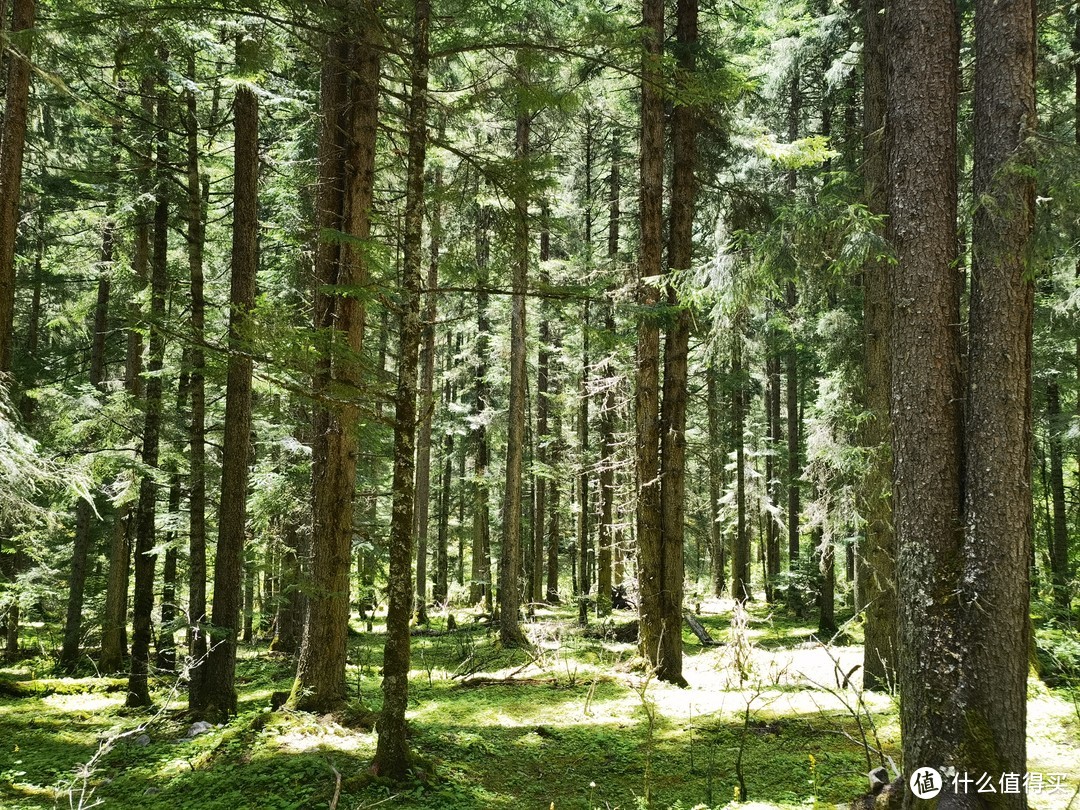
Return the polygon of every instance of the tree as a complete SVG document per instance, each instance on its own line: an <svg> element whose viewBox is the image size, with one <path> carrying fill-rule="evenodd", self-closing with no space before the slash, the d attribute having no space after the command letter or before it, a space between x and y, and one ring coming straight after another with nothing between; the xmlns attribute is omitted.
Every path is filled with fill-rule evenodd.
<svg viewBox="0 0 1080 810"><path fill-rule="evenodd" d="M896 682L897 643L896 630L895 548L890 499L892 458L889 452L889 334L888 263L878 258L863 269L864 397L867 416L861 437L871 456L862 491L865 515L865 536L859 550L860 581L865 579L865 616L863 678L866 689L889 688ZM880 215L886 211L886 153L884 135L886 95L885 24L884 3L880 0L867 3L864 12L863 77L863 107L864 195L870 212Z"/></svg>
<svg viewBox="0 0 1080 810"><path fill-rule="evenodd" d="M960 578L964 621L964 720L967 737L963 763L973 771L1025 772L1028 654L1030 642L1029 571L1033 527L1031 480L1033 287L1028 258L1035 213L1035 186L1031 171L1033 157L1028 139L1035 130L1035 7L1033 1L1002 5L981 0L975 10L975 101L973 257L970 299L967 407L964 441L965 462L963 567ZM1027 807L1026 794L1001 794L1002 806Z"/></svg>
<svg viewBox="0 0 1080 810"><path fill-rule="evenodd" d="M226 391L225 429L218 538L214 571L214 594L211 639L204 684L207 711L226 715L236 714L235 665L245 542L252 414L252 359L247 347L250 318L255 302L258 261L258 228L259 113L257 96L249 84L238 84L234 106L234 171L229 346ZM237 67L242 76L250 70L257 41L242 33L237 43Z"/></svg>
<svg viewBox="0 0 1080 810"><path fill-rule="evenodd" d="M322 125L319 148L319 179L316 216L319 233L316 261L314 324L325 342L316 367L314 390L319 398L314 424L312 503L313 525L311 584L297 674L289 702L307 710L328 710L345 699L345 672L349 601L349 583L357 445L357 393L361 382L359 357L365 325L364 288L368 282L367 260L362 246L370 238L378 116L379 68L376 17L371 6L365 6L361 20L353 21L357 28L339 31L328 38L323 57L321 85Z"/></svg>
<svg viewBox="0 0 1080 810"><path fill-rule="evenodd" d="M412 537L414 532L416 407L418 358L423 331L420 315L422 282L421 278L427 129L430 0L415 0L413 15L413 38L410 65L410 88L406 126L408 141L404 246L400 322L400 344L395 410L393 496L387 628L383 659L383 706L377 726L378 740L373 769L379 775L400 781L406 777L409 767L405 717L407 707L410 645Z"/></svg>
<svg viewBox="0 0 1080 810"><path fill-rule="evenodd" d="M957 588L961 551L960 493L962 398L959 369L959 303L962 279L956 269L956 143L958 39L954 4L937 0L906 0L889 8L885 38L889 70L886 132L888 231L896 262L888 283L890 310L891 419L893 424L894 506L899 604L899 675L905 779L918 767L942 767L953 762L962 731L958 712L940 709L959 689Z"/></svg>
<svg viewBox="0 0 1080 810"><path fill-rule="evenodd" d="M145 99L155 98L156 153L151 268L151 303L149 317L148 358L144 405L145 411L142 445L142 462L151 471L159 465L165 342L164 334L168 280L168 249L170 166L170 107L164 71L169 54L162 49L159 55L159 75L144 81L141 88ZM157 556L155 549L156 504L158 485L151 472L142 476L135 522L134 566L135 573L132 616L132 643L127 706L142 707L151 705L148 683L149 650L152 639L152 617Z"/></svg>
<svg viewBox="0 0 1080 810"><path fill-rule="evenodd" d="M10 68L7 76L2 141L0 148L0 373L7 374L11 373L15 284L15 252L26 133L31 70L31 42L26 33L33 29L36 11L36 0L14 0L10 30L12 37L20 45L20 51L11 50L8 56Z"/></svg>
<svg viewBox="0 0 1080 810"><path fill-rule="evenodd" d="M528 181L524 175L529 160L531 113L525 102L525 92L528 85L527 68L520 63L522 58L519 51L518 80L521 84L516 113L514 160L524 174L517 181L512 195L514 208L514 232L512 254L512 288L510 354L510 390L508 407L507 448L503 513L503 540L499 573L499 615L500 641L506 646L524 646L527 642L521 629L519 616L521 595L520 581L522 541L522 460L525 441L526 359L526 315L525 296L528 280L529 248L528 218L529 214Z"/></svg>
<svg viewBox="0 0 1080 810"><path fill-rule="evenodd" d="M673 627L666 604L659 470L659 325L657 311L660 299L658 283L662 270L662 239L664 136L662 79L661 66L664 36L664 3L660 0L643 0L643 47L641 69L640 201L639 205L640 237L637 288L638 317L635 380L635 407L637 502L637 536L639 552L640 623L639 642L642 654L656 670L659 678L676 682L681 680L681 658L676 662L665 652L681 640L681 615Z"/></svg>

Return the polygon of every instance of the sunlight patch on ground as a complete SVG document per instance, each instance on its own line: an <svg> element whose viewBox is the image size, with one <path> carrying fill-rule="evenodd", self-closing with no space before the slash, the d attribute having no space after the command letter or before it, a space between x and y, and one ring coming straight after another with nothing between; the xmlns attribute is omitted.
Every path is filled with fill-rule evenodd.
<svg viewBox="0 0 1080 810"><path fill-rule="evenodd" d="M279 750L289 753L299 753L327 749L345 752L352 752L372 748L375 738L374 733L363 732L343 727L328 715L320 717L311 716L303 720L297 719L274 728L273 742Z"/></svg>

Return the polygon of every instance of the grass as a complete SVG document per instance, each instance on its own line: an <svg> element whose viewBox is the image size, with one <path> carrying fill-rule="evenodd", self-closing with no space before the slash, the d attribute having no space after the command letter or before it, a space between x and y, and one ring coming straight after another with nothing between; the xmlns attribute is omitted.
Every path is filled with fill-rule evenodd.
<svg viewBox="0 0 1080 810"><path fill-rule="evenodd" d="M0 670L2 679L36 680L26 697L0 697L0 806L17 810L78 806L78 769L93 758L103 738L137 729L98 760L86 780L89 798L107 808L269 810L328 808L341 780L338 808L479 808L638 809L648 796L654 808L722 807L739 797L759 805L802 808L847 803L866 790L867 752L858 741L872 724L888 758L899 759L896 703L889 695L867 695L866 713L853 716L854 690L840 687L841 676L862 656L858 646L830 647L809 643L813 625L765 613L761 605L753 607L744 636L752 642L749 668L735 669L734 644L704 649L687 633L685 671L691 687L681 689L646 679L631 644L584 636L576 626L576 609L542 610L530 628L537 652L501 650L489 630L459 613L456 633L414 638L410 707L411 746L418 756L413 783L404 786L381 783L367 771L376 744L373 731L348 725L348 713L336 717L269 711L271 693L291 686L293 662L257 647L243 647L238 667L240 714L231 723L191 739L183 701L164 677L155 683L159 712L153 717L123 709L123 692L105 691L106 679L87 678L37 691L51 668L43 657ZM1065 692L1033 685L1031 770L1067 773L1072 781L1080 754L1080 714ZM378 668L383 641L377 624L374 633L359 633L351 640L349 682L357 704L376 708L381 701ZM729 640L730 602L708 602L700 619L716 640ZM1070 796L1032 797L1034 807L1065 808ZM741 752L743 791L735 767Z"/></svg>

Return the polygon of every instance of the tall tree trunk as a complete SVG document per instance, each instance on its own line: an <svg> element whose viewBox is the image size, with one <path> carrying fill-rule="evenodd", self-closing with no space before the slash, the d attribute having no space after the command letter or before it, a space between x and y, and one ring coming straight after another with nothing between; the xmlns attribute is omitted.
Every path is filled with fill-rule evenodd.
<svg viewBox="0 0 1080 810"><path fill-rule="evenodd" d="M1033 526L1031 480L1032 337L1034 294L1028 259L1035 215L1034 154L1028 142L1035 130L1035 6L1033 0L1004 4L981 0L976 4L974 194L977 204L973 218L968 370L969 380L965 441L964 567L960 581L967 635L964 662L964 718L968 735L964 763L971 772L1026 772L1027 683L1030 637L1030 560ZM1000 793L996 803L1015 808L1027 807L1026 793Z"/></svg>
<svg viewBox="0 0 1080 810"><path fill-rule="evenodd" d="M332 295L325 288L359 289L368 283L367 260L354 243L337 244L320 236L316 259L317 290L313 323L326 335L327 353L316 368L315 392L346 400L332 407L321 404L316 411L313 459L313 488L312 591L308 598L303 640L290 704L306 710L326 711L344 702L349 608L349 587L357 449L359 358L365 327L365 306L359 295ZM335 35L327 46L322 77L323 125L319 150L320 176L316 216L321 230L340 230L361 241L370 238L374 185L379 83L379 49L375 40L374 10L365 3L353 42Z"/></svg>
<svg viewBox="0 0 1080 810"><path fill-rule="evenodd" d="M442 167L436 169L433 185L433 205L431 215L430 263L428 268L427 285L422 323L423 329L419 364L421 369L420 396L420 422L417 440L416 499L416 532L417 544L416 567L417 622L426 625L428 533L430 518L432 425L434 416L435 328L437 311L436 292L438 285L438 271L441 203L439 197L442 179Z"/></svg>
<svg viewBox="0 0 1080 810"><path fill-rule="evenodd" d="M0 150L0 374L10 374L12 369L13 349L13 326L15 279L15 250L18 224L31 72L30 51L31 40L24 33L34 28L36 0L14 0L10 30L10 42L5 38L5 53L12 43L19 48L7 57L8 67L2 139Z"/></svg>
<svg viewBox="0 0 1080 810"><path fill-rule="evenodd" d="M616 454L616 395L617 375L613 358L609 356L603 361L603 398L600 416L601 442L600 471L600 523L598 536L597 587L597 611L600 616L608 615L612 608L613 579L614 513ZM611 165L609 177L609 202L607 254L612 278L617 276L619 260L621 204L620 143L618 130L613 130L611 137ZM615 288L612 284L605 295L603 310L603 325L605 346L610 354L616 335L614 304Z"/></svg>
<svg viewBox="0 0 1080 810"><path fill-rule="evenodd" d="M870 451L868 467L861 492L865 522L865 537L859 546L857 579L865 594L863 682L866 689L890 689L896 686L897 649L896 552L892 518L889 403L890 399L888 261L875 259L863 268L864 401L868 416L863 425L862 444ZM864 199L872 214L886 214L886 161L884 132L886 100L885 0L865 0L863 60L863 97Z"/></svg>
<svg viewBox="0 0 1080 810"><path fill-rule="evenodd" d="M746 515L745 426L746 397L745 388L745 370L742 363L743 334L742 327L742 313L736 316L732 337L732 430L736 453L736 529L732 552L732 583L731 594L733 599L742 602L752 599L752 588L750 579L751 559L750 541Z"/></svg>
<svg viewBox="0 0 1080 810"><path fill-rule="evenodd" d="M436 548L436 568L433 589L433 600L438 605L444 605L448 602L449 590L449 522L453 492L452 488L455 447L454 431L448 428L443 439L442 478L440 490ZM448 330L446 345L446 379L444 383L443 400L444 412L449 413L455 400L454 384L450 373L453 369L453 334Z"/></svg>
<svg viewBox="0 0 1080 810"><path fill-rule="evenodd" d="M175 629L173 625L176 615L176 591L178 555L176 545L176 531L168 531L165 542L166 549L162 575L162 596L156 662L157 668L165 672L175 672L176 662ZM174 515L179 511L181 494L180 477L174 470L171 476L168 498L169 513ZM181 387L187 387L186 374L180 380Z"/></svg>
<svg viewBox="0 0 1080 810"><path fill-rule="evenodd" d="M709 452L709 507L708 511L710 539L710 551L712 563L712 580L714 597L723 597L726 586L726 551L724 538L719 519L719 503L724 482L725 444L720 423L721 417L717 360L708 366L706 379L707 397Z"/></svg>
<svg viewBox="0 0 1080 810"><path fill-rule="evenodd" d="M780 573L780 515L782 490L779 460L783 438L781 418L781 360L774 332L772 345L766 360L766 374L767 378L766 403L770 455L766 457L766 491L769 507L766 517L767 567L766 597L770 602L774 597L774 584ZM774 311L778 304L774 299L771 306Z"/></svg>
<svg viewBox="0 0 1080 810"><path fill-rule="evenodd" d="M424 167L427 143L428 41L431 10L429 0L415 0L407 125L408 146L400 334L394 439L393 503L390 536L391 545L388 584L389 601L383 661L383 706L378 722L377 748L372 769L377 775L397 781L406 778L409 768L405 715L407 707L410 654L410 618L413 589L411 580L412 538L415 529L413 509L416 503L414 454L417 423L417 362L423 331L420 315L422 283L421 269L425 186ZM433 373L433 338L427 342Z"/></svg>
<svg viewBox="0 0 1080 810"><path fill-rule="evenodd" d="M537 425L535 433L536 448L535 457L539 472L534 475L533 566L531 574L533 602L541 602L544 598L545 543L547 527L547 489L550 478L549 469L550 454L549 449L549 376L551 331L546 302L541 302L538 334L536 415ZM550 257L549 211L546 201L542 206L539 243L539 282L541 289L549 287L551 282L547 263Z"/></svg>
<svg viewBox="0 0 1080 810"><path fill-rule="evenodd" d="M1050 461L1049 485L1052 501L1052 513L1049 551L1054 597L1055 602L1063 612L1067 613L1070 605L1069 582L1069 550L1067 516L1063 469L1063 444L1064 424L1062 418L1060 400L1060 387L1055 379L1047 384L1047 404L1048 440Z"/></svg>
<svg viewBox="0 0 1080 810"><path fill-rule="evenodd" d="M894 468L894 525L896 537L899 620L898 662L905 784L916 768L950 766L962 733L957 712L946 709L959 687L956 593L961 553L960 486L962 405L959 320L960 274L956 272L956 146L958 39L956 10L951 0L907 0L888 9L885 38L889 70L886 140L887 168L888 236L895 253L896 271L889 273L891 406ZM915 804L914 794L905 791L905 807Z"/></svg>
<svg viewBox="0 0 1080 810"><path fill-rule="evenodd" d="M290 517L286 517L282 529L282 539L281 580L277 603L277 614L275 622L275 636L270 646L270 650L291 654L296 653L299 646L303 617L302 613L300 548L299 525Z"/></svg>
<svg viewBox="0 0 1080 810"><path fill-rule="evenodd" d="M661 666L667 674L666 680L682 684L682 640L681 631L684 575L686 430L688 357L691 313L681 304L673 283L667 285L667 304L675 309L672 323L668 326L664 350L663 386L660 419L660 469L662 596L660 601L665 625ZM672 164L668 262L670 274L689 271L693 260L693 226L696 203L697 132L698 128L697 111L688 100L675 103L671 118L672 138ZM676 84L685 91L696 68L695 54L698 36L698 0L679 0L677 6L676 39Z"/></svg>
<svg viewBox="0 0 1080 810"><path fill-rule="evenodd" d="M503 513L503 539L499 577L499 612L500 640L504 646L521 646L527 643L519 619L521 595L520 579L522 540L522 456L525 442L526 396L526 295L529 258L528 213L529 202L523 179L514 194L514 239L512 255L512 292L510 334L510 370L506 461ZM519 171L527 172L530 149L530 111L523 106L517 110L515 156ZM520 79L527 87L527 79L523 74Z"/></svg>
<svg viewBox="0 0 1080 810"><path fill-rule="evenodd" d="M486 426L489 404L489 391L487 377L488 355L491 327L488 311L489 295L487 289L488 282L489 236L488 229L491 213L484 205L478 205L475 241L475 256L477 271L477 324L475 398L476 419L473 434L474 456L472 566L470 601L474 605L482 602L486 611L492 612L488 476L489 453Z"/></svg>
<svg viewBox="0 0 1080 810"><path fill-rule="evenodd" d="M547 572L545 600L551 604L558 604L560 600L559 593L559 554L561 538L561 509L560 505L561 495L560 477L559 473L564 453L562 411L559 407L555 407L554 412L550 447L549 466L553 473L548 486L547 543ZM561 345L561 335L554 329L551 338L552 351L550 356L549 381L551 402L558 403L561 390L561 379L555 372L554 364Z"/></svg>
<svg viewBox="0 0 1080 810"><path fill-rule="evenodd" d="M151 274L151 304L148 341L149 345L142 454L142 462L150 470L158 466L162 407L164 352L165 346L164 327L166 311L169 209L170 159L168 138L170 119L169 91L162 74L155 83L147 81L145 89L156 94L157 145ZM135 579L132 619L132 643L127 705L131 707L149 706L151 702L148 686L149 654L152 640L152 619L156 562L155 531L157 484L152 473L146 473L141 480L135 527L134 567ZM161 52L162 63L167 60L167 53Z"/></svg>
<svg viewBox="0 0 1080 810"><path fill-rule="evenodd" d="M659 454L659 325L655 311L660 301L659 289L654 282L662 273L664 149L664 111L662 61L664 37L664 3L660 0L642 0L643 38L641 104L640 175L640 236L637 301L641 311L638 322L635 380L635 418L636 442L638 573L640 596L639 644L642 653L663 680L681 681L681 655L677 663L665 654L667 647L681 637L681 621L672 628L665 598L666 583L662 529Z"/></svg>
<svg viewBox="0 0 1080 810"><path fill-rule="evenodd" d="M580 458L577 487L578 503L577 549L578 553L578 594L584 604L591 589L589 562L590 540L589 474L588 456L589 444L589 354L590 307L587 299L582 308L582 368L579 395L580 399L578 412L577 435ZM583 617L587 617L587 607L581 607Z"/></svg>
<svg viewBox="0 0 1080 810"><path fill-rule="evenodd" d="M132 515L130 503L126 503L116 510L114 517L102 634L102 643L99 667L103 672L120 672L127 647L127 623L128 589L131 570ZM127 324L124 391L135 401L142 397L143 340L142 333L143 313L139 295L131 295L126 314ZM135 214L132 265L134 292L141 293L145 290L148 279L149 253L149 214L144 203L136 207ZM144 80L141 91L143 119L148 121L153 119L153 86ZM145 189L149 186L152 157L150 153L140 156L137 170L139 187Z"/></svg>
<svg viewBox="0 0 1080 810"><path fill-rule="evenodd" d="M214 592L211 641L205 676L206 708L211 714L232 715L238 710L235 683L236 650L241 602L241 580L244 575L247 510L252 414L252 358L248 348L249 318L255 304L258 257L258 224L259 114L257 97L251 88L241 83L237 88L234 106L234 174L229 339L219 528L214 569ZM257 44L241 32L236 57L239 70L247 69Z"/></svg>
<svg viewBox="0 0 1080 810"><path fill-rule="evenodd" d="M185 122L187 157L187 246L191 302L191 370L190 457L188 487L189 517L189 564L188 635L190 663L188 693L190 711L199 712L206 707L206 694L203 687L207 649L206 583L207 579L206 544L205 363L205 307L203 261L205 204L209 183L201 177L197 97L190 88L185 94L186 111ZM197 79L194 53L188 56L188 75L193 84Z"/></svg>
<svg viewBox="0 0 1080 810"><path fill-rule="evenodd" d="M84 498L79 500L76 506L76 522L64 635L59 661L61 668L72 671L77 663L82 630L82 613L88 560L93 543L92 531L95 512L94 503ZM98 269L99 277L93 327L89 373L89 381L100 393L104 393L105 340L108 329L108 315L115 234L112 206L110 202L102 232ZM118 155L114 155L113 168L118 168Z"/></svg>

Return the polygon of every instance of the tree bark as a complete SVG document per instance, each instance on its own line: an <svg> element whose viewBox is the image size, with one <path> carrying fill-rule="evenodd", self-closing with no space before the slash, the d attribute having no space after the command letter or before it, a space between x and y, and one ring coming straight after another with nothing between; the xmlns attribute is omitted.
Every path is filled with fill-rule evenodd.
<svg viewBox="0 0 1080 810"><path fill-rule="evenodd" d="M510 371L503 521L503 539L499 577L499 616L500 640L505 647L524 646L527 642L520 626L522 526L522 458L525 441L526 379L526 294L529 258L528 213L529 204L524 177L520 177L514 195L514 242L512 256L512 288L510 338ZM530 148L530 112L519 99L516 124L515 160L518 172L527 173ZM518 78L527 86L527 78L523 75Z"/></svg>
<svg viewBox="0 0 1080 810"><path fill-rule="evenodd" d="M212 623L204 687L207 712L215 716L236 714L235 666L241 604L241 581L244 574L249 470L252 415L252 367L249 320L255 304L258 257L258 227L259 113L257 96L248 85L239 84L234 103L234 177L230 306L223 458L218 538L214 569L214 593ZM242 72L249 65L256 44L241 33L237 46L237 65Z"/></svg>
<svg viewBox="0 0 1080 810"><path fill-rule="evenodd" d="M437 312L436 290L438 286L438 273L441 203L439 197L442 180L442 167L436 168L433 184L430 253L425 301L422 322L422 336L419 365L421 370L420 396L420 422L417 440L416 499L416 533L417 543L416 568L417 622L426 625L428 535L430 518L432 432L435 400L434 395L434 376L436 359L435 328Z"/></svg>
<svg viewBox="0 0 1080 810"><path fill-rule="evenodd" d="M719 505L724 476L725 442L722 435L718 370L715 361L707 367L707 398L709 450L709 510L710 551L712 563L712 583L714 596L723 597L726 587L726 546L719 520Z"/></svg>
<svg viewBox="0 0 1080 810"><path fill-rule="evenodd" d="M661 293L655 282L662 274L664 148L664 112L662 61L664 37L664 3L660 0L643 0L640 168L640 236L637 301L641 311L638 319L635 398L638 571L640 595L639 645L643 655L655 669L660 680L681 681L681 655L677 663L665 650L681 638L681 619L672 627L667 606L665 563L662 529L659 444L659 321L657 311Z"/></svg>
<svg viewBox="0 0 1080 810"><path fill-rule="evenodd" d="M489 345L491 328L488 311L489 296L487 289L488 282L489 236L488 229L491 213L487 207L478 205L475 238L475 258L477 270L477 321L475 403L476 417L472 436L474 448L472 571L470 590L470 603L475 605L482 602L487 613L492 613L489 512L489 495L487 479L489 460L486 421L489 417L489 391L487 378Z"/></svg>
<svg viewBox="0 0 1080 810"><path fill-rule="evenodd" d="M185 94L186 111L185 122L187 157L187 247L191 302L191 373L190 454L188 488L189 518L189 563L188 636L190 660L188 694L190 711L200 712L206 707L206 695L203 686L207 648L206 584L207 580L206 540L205 363L205 310L203 257L205 237L205 207L209 184L200 174L200 150L196 92L189 89ZM197 80L195 57L192 53L188 58L188 74L193 83Z"/></svg>
<svg viewBox="0 0 1080 810"><path fill-rule="evenodd" d="M868 467L861 491L866 533L859 547L857 578L865 593L863 684L866 689L890 689L896 686L897 646L896 550L892 519L890 430L889 411L890 406L888 262L883 259L870 262L863 269L864 400L867 413L861 438L869 453ZM886 160L884 135L886 104L885 0L865 0L863 62L863 99L864 197L871 214L886 214Z"/></svg>
<svg viewBox="0 0 1080 810"><path fill-rule="evenodd" d="M1036 129L1035 94L1035 8L1033 0L1003 4L981 0L976 4L974 194L977 203L973 219L965 460L964 559L961 586L968 647L964 662L964 718L968 734L964 763L971 772L1026 772L1027 683L1030 636L1030 559L1033 527L1031 477L1032 336L1034 293L1028 258L1035 217L1034 156L1027 142ZM1026 794L1002 793L996 799L1001 807L1026 808Z"/></svg>
<svg viewBox="0 0 1080 810"><path fill-rule="evenodd" d="M372 770L380 776L397 781L405 779L409 770L405 715L407 707L410 654L410 620L413 589L411 580L412 544L416 498L414 453L417 422L417 363L423 332L420 315L422 284L421 267L425 186L424 167L427 143L428 41L431 10L429 0L416 0L414 5L413 40L410 69L410 92L406 125L408 144L401 315L394 439L393 503L390 533L391 544L388 583L389 600L383 661L383 706L378 722L377 748ZM433 338L428 342L433 374Z"/></svg>
<svg viewBox="0 0 1080 810"><path fill-rule="evenodd" d="M158 467L161 420L165 339L164 330L167 294L170 154L168 138L170 118L169 92L162 75L158 80L144 83L144 93L156 94L157 151L155 173L155 203L153 223L153 246L151 266L151 306L149 322L148 357L142 456L142 462L149 470ZM134 550L135 580L132 619L132 646L127 702L128 707L150 706L151 702L148 685L149 655L151 641L155 570L158 555L154 552L157 486L153 473L148 473L140 481L138 508L135 521L136 540ZM161 52L162 63L168 59L167 53Z"/></svg>
<svg viewBox="0 0 1080 810"><path fill-rule="evenodd" d="M447 429L443 439L442 478L440 490L436 548L436 569L433 590L433 600L438 605L447 605L449 594L449 522L453 492L452 488L455 447L455 438L453 429ZM444 383L443 400L444 411L449 413L455 400L454 384L449 372L453 370L453 335L448 330L446 345L446 379Z"/></svg>
<svg viewBox="0 0 1080 810"><path fill-rule="evenodd" d="M1049 454L1050 459L1049 482L1052 504L1052 511L1049 554L1053 588L1054 601L1063 612L1067 613L1070 605L1069 582L1069 544L1063 468L1063 443L1064 425L1061 412L1059 384L1055 380L1048 383L1046 392Z"/></svg>
<svg viewBox="0 0 1080 810"><path fill-rule="evenodd" d="M88 560L93 544L92 534L95 509L91 501L80 499L76 506L76 522L65 626L59 664L65 670L73 670L78 660L82 629L82 615ZM89 381L100 393L104 393L105 340L108 329L108 315L115 236L115 223L113 219L113 206L110 202L102 232L98 268L99 277L93 327L89 373ZM113 169L118 169L119 155L114 152ZM114 146L119 134L114 131Z"/></svg>
<svg viewBox="0 0 1080 810"><path fill-rule="evenodd" d="M550 479L549 398L549 376L551 331L546 303L541 301L538 331L536 416L537 424L535 435L536 447L535 456L539 472L534 475L533 566L531 577L533 602L539 602L544 599L545 544L547 528L547 487ZM550 273L546 264L550 258L549 212L546 201L542 206L539 243L539 284L542 289L550 286Z"/></svg>
<svg viewBox="0 0 1080 810"><path fill-rule="evenodd" d="M891 400L894 470L894 524L896 536L899 619L899 674L905 784L916 768L954 765L957 743L962 737L958 713L951 707L959 688L957 587L961 552L960 486L962 398L960 375L959 302L962 278L956 270L956 141L958 38L955 5L949 0L907 0L888 9L885 38L889 70L886 141L887 164L888 236L895 252L896 270L889 273ZM905 791L905 807L914 804L914 794Z"/></svg>
<svg viewBox="0 0 1080 810"><path fill-rule="evenodd" d="M752 589L750 577L751 561L750 539L747 524L746 512L745 427L746 396L745 389L745 371L742 360L743 337L742 326L742 313L736 316L732 337L732 437L736 451L736 529L732 552L732 598L742 603L752 599Z"/></svg>
<svg viewBox="0 0 1080 810"><path fill-rule="evenodd" d="M31 71L31 41L25 33L34 28L36 0L14 0L10 27L11 43L20 49L7 55L8 67L3 124L2 145L0 149L0 374L10 374L12 369L13 349L13 326L15 283L15 252L21 194L23 159L25 146ZM6 41L4 51L10 47Z"/></svg>
<svg viewBox="0 0 1080 810"><path fill-rule="evenodd" d="M290 705L310 711L327 711L340 705L346 697L345 674L349 612L349 580L357 450L357 403L360 372L359 356L364 336L365 308L360 291L368 282L368 267L362 250L350 243L320 237L316 258L317 282L314 323L327 340L326 354L317 365L314 383L315 391L339 400L332 406L318 405L314 423L313 482L312 590L308 597L303 640ZM356 36L333 35L324 56L322 87L323 123L319 149L320 175L316 215L320 230L341 231L360 241L370 238L378 118L379 50L374 40L374 10L365 4ZM346 294L334 295L327 288L341 288Z"/></svg>

